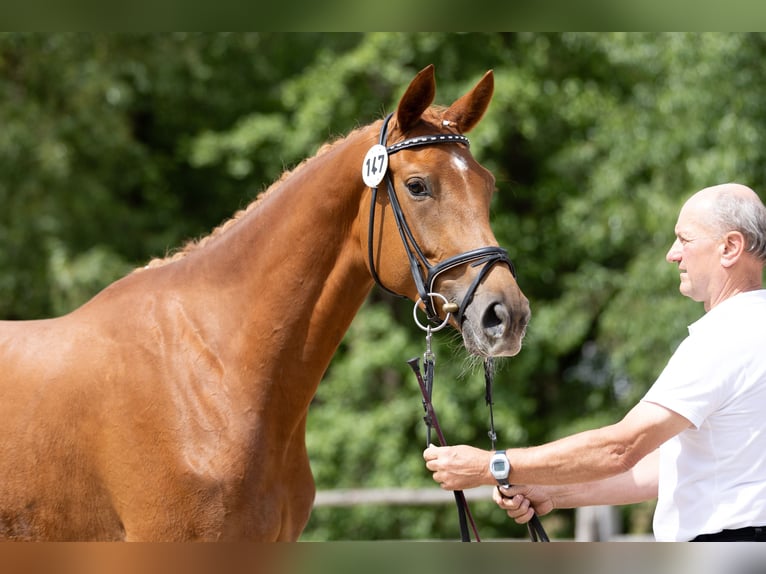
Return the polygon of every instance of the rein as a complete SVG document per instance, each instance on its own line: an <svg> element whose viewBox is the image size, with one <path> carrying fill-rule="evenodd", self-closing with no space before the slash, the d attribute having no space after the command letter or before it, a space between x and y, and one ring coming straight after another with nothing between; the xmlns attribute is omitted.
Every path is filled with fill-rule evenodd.
<svg viewBox="0 0 766 574"><path fill-rule="evenodd" d="M459 143L469 146L469 140L465 136L456 134L441 134L413 137L386 147L389 121L393 114L389 114L384 121L380 132L379 143L368 152L363 169L363 175L366 169L373 171L374 175L365 178L372 191L371 197L368 236L368 257L371 274L376 284L386 291L396 296L404 297L387 288L382 282L376 270L374 254L374 223L378 184L385 178L389 200L396 224L408 258L412 276L429 321L438 322L439 318L433 303L433 294L436 280L440 274L464 264L482 267L467 291L455 314L458 324L462 323L464 313L470 303L479 284L496 263L506 263L515 278L515 269L506 250L498 246L481 247L446 259L433 265L428 260L415 239L402 211L388 165L388 157L402 150L431 145Z"/></svg>
<svg viewBox="0 0 766 574"><path fill-rule="evenodd" d="M436 432L441 447L448 444L442 431L432 402L432 397L435 361L435 357L431 345L431 337L433 332L440 330L448 323L449 313L445 319L438 327L424 326L420 323L417 317L417 304L414 309L413 314L416 324L422 329L426 331L426 350L423 356L423 362L425 374L425 380L421 373L419 356L406 361L414 373L418 382L422 396L422 402L425 412L424 420L426 427L426 448L432 443L432 430ZM469 522L475 541L480 542L479 533L463 491L457 490L452 492L455 499L462 542L470 542Z"/></svg>
<svg viewBox="0 0 766 574"><path fill-rule="evenodd" d="M424 421L426 426L426 446L432 445L431 434L433 429L436 433L441 446L448 446L447 442L439 424L435 409L432 403L433 382L435 369L435 355L432 350L431 341L432 333L440 330L448 323L449 314L439 326L433 328L429 325L423 326L417 318L418 304L413 311L413 316L417 325L426 332L426 350L423 356L423 361L425 376L421 373L419 356L406 361L415 375L421 390L423 406L425 411ZM470 542L469 523L475 540L480 543L479 533L469 507L463 491L453 491L457 507L462 542ZM488 434L491 444L491 450L495 451L497 436L494 425L493 402L494 359L487 356L484 360L485 388L485 400L489 410L489 429ZM529 536L532 542L550 542L549 538L536 513L527 524ZM433 292L432 295L445 299L442 295ZM504 496L501 489L500 494Z"/></svg>
<svg viewBox="0 0 766 574"><path fill-rule="evenodd" d="M385 178L389 201L410 266L411 272L419 297L413 313L418 326L426 332L426 351L423 356L425 376L421 373L418 357L409 360L408 364L415 374L422 393L425 412L424 420L427 428L427 447L431 442L432 429L436 434L442 447L447 445L431 400L433 385L435 358L431 348L431 334L445 327L453 312L458 325L462 324L464 314L479 285L495 264L502 263L507 265L515 278L516 272L506 250L498 246L487 246L474 249L433 264L428 261L408 225L397 196L392 176L388 167L388 157L402 150L425 146L456 143L470 146L468 138L459 134L438 134L415 137L387 146L388 126L393 113L384 118L378 143L367 152L362 169L363 179L371 190L371 196L368 235L368 257L371 274L376 284L387 292L396 296L405 297L384 286L376 270L374 251L374 226L378 187ZM450 302L442 295L435 291L435 283L440 274L465 264L481 268L466 292L460 304ZM470 542L469 523L477 543L480 538L463 491L453 491L457 507L462 541ZM490 414L490 425L489 436L494 450L496 435L494 428L492 385L494 374L493 358L487 357L484 362L486 391L485 396ZM549 541L548 537L536 514L528 524L531 541ZM417 311L421 302L429 322L439 326L422 326L417 317ZM441 298L446 317L441 321L434 305L434 297Z"/></svg>

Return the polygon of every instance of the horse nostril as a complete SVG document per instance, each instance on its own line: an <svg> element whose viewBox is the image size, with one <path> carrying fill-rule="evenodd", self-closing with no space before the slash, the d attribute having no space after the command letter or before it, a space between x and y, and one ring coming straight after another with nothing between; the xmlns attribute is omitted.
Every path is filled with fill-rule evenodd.
<svg viewBox="0 0 766 574"><path fill-rule="evenodd" d="M505 305L501 303L495 303L490 305L486 308L482 317L482 327L487 336L498 339L502 337L506 330L506 328L510 321L510 315Z"/></svg>

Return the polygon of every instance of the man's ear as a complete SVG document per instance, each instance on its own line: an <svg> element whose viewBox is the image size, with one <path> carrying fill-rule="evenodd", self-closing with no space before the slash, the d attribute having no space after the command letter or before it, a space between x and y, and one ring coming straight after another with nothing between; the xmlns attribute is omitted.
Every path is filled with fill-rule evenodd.
<svg viewBox="0 0 766 574"><path fill-rule="evenodd" d="M746 242L742 233L738 231L730 231L723 236L721 246L721 264L725 267L731 267L740 257L746 251Z"/></svg>

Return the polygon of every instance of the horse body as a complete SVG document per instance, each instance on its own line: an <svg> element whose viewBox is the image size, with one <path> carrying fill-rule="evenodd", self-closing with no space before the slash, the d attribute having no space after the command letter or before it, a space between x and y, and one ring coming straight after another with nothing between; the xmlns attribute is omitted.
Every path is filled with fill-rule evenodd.
<svg viewBox="0 0 766 574"><path fill-rule="evenodd" d="M0 537L8 539L99 540L296 540L307 522L315 492L305 445L306 414L323 373L373 283L366 258L369 190L360 179L360 165L377 134L379 123L356 131L306 162L270 189L228 227L177 257L147 266L114 283L77 310L56 319L0 323ZM441 258L494 240L486 220L492 181L466 150L445 148L402 152L396 174L428 176L443 217L452 193L468 202L461 211L460 237L440 230L441 241L425 246L430 257ZM475 344L500 354L516 354L530 311L508 270L499 267L488 274L469 309L478 319L465 315ZM416 300L404 250L381 199L376 264L387 285ZM413 82L399 105L399 132L408 132L405 110L419 108L408 131L435 129L436 115L430 111L420 118L430 102L427 92L434 76L425 70ZM471 278L472 270L464 268L447 273L439 285L454 301ZM435 224L419 215L434 201L417 197L408 208L420 237ZM446 175L430 170L441 164ZM481 189L466 195L467 186ZM475 105L487 107L487 97Z"/></svg>
<svg viewBox="0 0 766 574"><path fill-rule="evenodd" d="M300 178L283 184L278 202L266 197L263 205L212 244L175 262L135 273L113 284L81 308L62 318L0 324L0 363L5 367L0 382L0 425L15 432L3 432L0 466L1 477L17 476L29 494L23 497L4 480L0 492L0 533L11 537L80 538L214 538L227 535L223 523L237 523L237 512L263 519L246 521L245 535L260 539L296 538L307 518L314 491L303 439L306 413L320 377L372 283L362 260L354 261L337 248L346 241L358 213L343 214L344 197L320 196L322 175L306 165L306 174L316 185L304 186ZM331 230L319 243L295 240L315 228ZM23 453L41 453L20 470L17 465ZM86 477L68 474L78 468L92 468ZM277 269L286 281L271 285ZM94 522L90 505L103 510ZM333 167L326 164L324 177L331 177ZM76 527L78 515L82 513L85 524ZM179 515L175 518L164 515L171 508ZM287 510L301 508L294 518ZM328 269L328 274L305 271Z"/></svg>

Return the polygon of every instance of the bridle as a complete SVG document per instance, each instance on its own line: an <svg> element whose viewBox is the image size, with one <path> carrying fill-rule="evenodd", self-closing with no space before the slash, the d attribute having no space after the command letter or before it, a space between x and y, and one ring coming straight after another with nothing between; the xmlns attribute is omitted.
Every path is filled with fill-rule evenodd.
<svg viewBox="0 0 766 574"><path fill-rule="evenodd" d="M443 295L435 291L435 282L440 274L465 264L481 267L454 313L457 323L461 324L467 307L472 301L475 291L495 264L506 263L515 279L516 272L506 250L497 246L480 247L446 259L433 265L429 262L415 239L402 211L388 165L388 157L401 150L424 146L454 143L469 145L469 139L459 134L438 134L414 137L388 146L387 141L389 122L393 114L389 114L384 120L380 131L379 144L368 151L363 168L363 176L371 191L368 237L368 255L371 274L377 285L391 294L404 297L384 286L377 272L374 254L374 229L376 202L379 183L386 179L389 200L396 224L409 261L411 273L428 319L432 323L441 323L438 327L424 326L415 318L416 323L426 332L426 351L424 358L425 379L419 370L420 359L416 357L407 362L416 375L422 394L427 432L426 445L431 443L431 429L435 430L442 446L447 444L439 425L431 399L433 383L435 357L431 349L431 334L447 324L451 312L441 321L434 307L434 297L440 298L444 303L442 308L446 309L448 301ZM470 541L469 523L478 542L478 532L463 492L454 491L458 512L462 541ZM494 369L492 357L487 357L484 362L485 373L486 399L490 414L490 427L489 436L494 450L496 437L492 409L492 384ZM539 521L535 515L528 525L531 541L548 541L548 537ZM365 174L365 169L374 173L369 180Z"/></svg>
<svg viewBox="0 0 766 574"><path fill-rule="evenodd" d="M456 323L461 324L466 309L470 303L478 286L494 265L500 263L506 264L515 278L515 268L505 249L497 246L480 247L446 259L433 265L429 262L415 239L402 211L388 165L388 157L402 150L424 146L457 143L469 146L469 140L465 136L457 134L439 134L413 137L387 147L388 125L393 114L389 114L384 120L380 131L379 148L383 148L386 155L383 173L379 175L386 180L389 200L395 221L408 258L411 272L420 299L423 303L428 320L438 322L439 318L434 306L435 283L439 275L451 269L470 263L472 267L482 266L466 292L455 314ZM374 251L374 224L378 186L371 186L371 197L368 236L368 255L371 274L376 284L386 291L397 296L403 296L384 286L376 270Z"/></svg>

